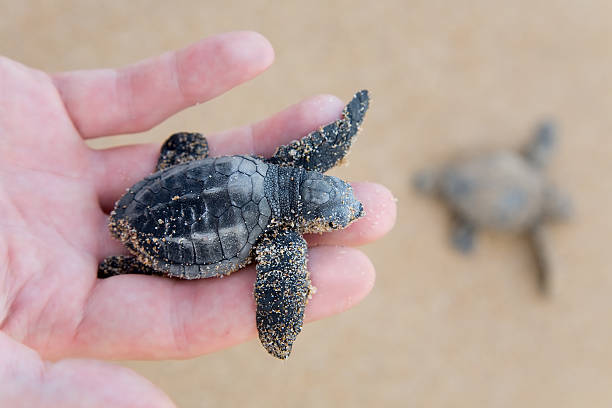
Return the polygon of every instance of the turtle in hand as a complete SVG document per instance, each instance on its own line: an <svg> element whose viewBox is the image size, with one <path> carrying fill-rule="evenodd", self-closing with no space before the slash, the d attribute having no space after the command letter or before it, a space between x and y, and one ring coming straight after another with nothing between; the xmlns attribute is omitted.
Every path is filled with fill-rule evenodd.
<svg viewBox="0 0 612 408"><path fill-rule="evenodd" d="M345 157L369 107L368 92L364 90L357 93L344 110L341 118L309 134L302 139L280 147L271 158L242 155L209 157L206 139L200 133L176 133L163 144L155 172L128 189L116 204L109 221L110 233L126 246L131 255L108 257L99 265L98 276L102 278L123 274L163 275L183 279L200 279L228 275L256 261L257 277L254 290L256 305L256 322L261 342L268 352L282 360L289 356L294 341L302 328L306 304L313 291L307 267L307 246L303 234L343 229L364 214L362 205L354 196L350 185L338 178L322 174Z"/></svg>

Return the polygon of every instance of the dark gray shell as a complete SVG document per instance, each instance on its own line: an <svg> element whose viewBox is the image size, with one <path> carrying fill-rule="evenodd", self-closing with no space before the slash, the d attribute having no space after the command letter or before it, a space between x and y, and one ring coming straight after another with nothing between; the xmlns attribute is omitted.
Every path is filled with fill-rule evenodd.
<svg viewBox="0 0 612 408"><path fill-rule="evenodd" d="M172 276L191 279L228 274L241 268L250 261L252 247L268 225L271 217L271 209L264 193L264 180L269 166L261 160L247 156L229 156L216 158L209 158L175 166L151 175L135 185L119 200L111 219L112 229L126 244L140 261Z"/></svg>
<svg viewBox="0 0 612 408"><path fill-rule="evenodd" d="M440 192L454 210L464 218L477 226L491 227L504 230L521 231L534 224L544 211L547 188L547 184L540 171L525 160L522 156L509 152L498 152L456 162L445 167L440 178Z"/></svg>

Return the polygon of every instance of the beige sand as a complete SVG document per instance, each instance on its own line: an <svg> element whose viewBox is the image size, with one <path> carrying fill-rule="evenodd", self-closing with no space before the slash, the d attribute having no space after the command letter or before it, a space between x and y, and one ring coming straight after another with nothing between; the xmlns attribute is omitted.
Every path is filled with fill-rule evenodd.
<svg viewBox="0 0 612 408"><path fill-rule="evenodd" d="M220 130L262 118L304 97L327 91L347 100L360 86L371 89L374 99L364 130L349 158L350 165L334 172L344 177L382 182L391 188L399 199L398 226L385 240L365 248L378 268L378 282L371 296L350 312L307 326L289 362L279 362L267 356L256 341L189 361L127 363L164 389L182 407L236 406L255 407L417 406L572 407L612 406L612 325L609 315L612 308L612 213L612 46L612 7L608 1L473 1L469 2L407 1L307 1L291 4L262 0L217 2L209 1L158 2L146 1L3 1L0 23L0 53L50 71L121 65L187 44L203 36L235 29L254 29L266 35L276 48L276 64L263 76L213 102L182 113L145 134L99 142L95 145L162 139L176 129ZM474 147L516 147L527 139L536 119L558 117L563 140L550 172L576 199L577 214L573 223L551 227L550 235L557 264L554 298L546 300L537 296L532 261L525 243L510 237L482 234L475 256L466 259L448 248L448 216L439 205L410 191L408 179L415 170Z"/></svg>

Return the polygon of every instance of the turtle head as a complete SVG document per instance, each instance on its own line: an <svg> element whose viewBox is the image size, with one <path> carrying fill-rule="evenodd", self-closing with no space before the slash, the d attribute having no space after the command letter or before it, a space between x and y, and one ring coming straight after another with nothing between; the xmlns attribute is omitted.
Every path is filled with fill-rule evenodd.
<svg viewBox="0 0 612 408"><path fill-rule="evenodd" d="M434 195L438 193L440 188L440 175L438 170L430 169L421 170L414 174L412 181L413 187L418 191L422 193L430 195Z"/></svg>
<svg viewBox="0 0 612 408"><path fill-rule="evenodd" d="M364 214L363 206L354 196L352 187L341 179L315 172L307 172L300 186L301 214L304 221L303 232L321 232L344 228Z"/></svg>

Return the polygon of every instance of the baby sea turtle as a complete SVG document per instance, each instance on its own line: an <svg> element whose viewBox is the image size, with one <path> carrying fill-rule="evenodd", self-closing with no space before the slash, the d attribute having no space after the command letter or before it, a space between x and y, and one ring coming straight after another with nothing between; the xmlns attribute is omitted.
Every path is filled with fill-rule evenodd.
<svg viewBox="0 0 612 408"><path fill-rule="evenodd" d="M354 196L351 186L338 178L322 174L344 158L362 122L369 103L368 92L364 90L357 93L343 111L342 117L299 140L278 148L271 158L242 155L209 158L207 141L200 133L178 133L171 136L163 145L155 172L133 186L120 198L110 216L109 227L113 236L123 242L132 256L113 256L105 259L99 266L98 277L103 278L121 274L154 274L186 279L197 279L229 275L255 260L257 275L254 292L257 307L256 322L261 342L268 352L282 360L289 356L294 340L301 330L306 303L313 290L306 264L307 246L302 234L343 229L364 214L362 205Z"/></svg>
<svg viewBox="0 0 612 408"><path fill-rule="evenodd" d="M436 195L447 203L453 215L452 244L459 250L466 253L473 249L475 233L480 227L525 234L529 237L538 263L538 281L540 289L544 292L548 289L551 266L542 227L545 222L568 219L570 212L570 199L547 180L542 171L548 163L556 141L555 130L552 123L546 122L539 126L532 140L525 147L522 153L507 151L490 152L454 161L436 170L428 170L418 173L415 178L415 185L421 191Z"/></svg>

